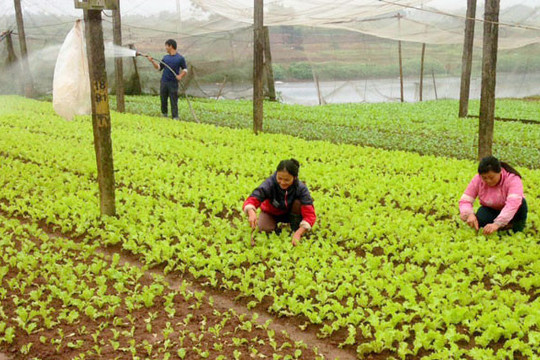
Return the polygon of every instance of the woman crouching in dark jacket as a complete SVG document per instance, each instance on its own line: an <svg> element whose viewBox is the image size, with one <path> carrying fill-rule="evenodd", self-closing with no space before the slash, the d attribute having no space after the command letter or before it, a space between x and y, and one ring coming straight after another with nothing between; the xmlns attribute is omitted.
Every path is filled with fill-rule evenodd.
<svg viewBox="0 0 540 360"><path fill-rule="evenodd" d="M277 230L277 223L290 223L292 231L294 231L292 238L292 245L296 246L304 233L310 231L316 220L316 216L313 204L313 200L306 185L298 179L298 174L300 165L298 161L294 159L280 161L278 166L276 172L268 178L257 188L252 193L243 204L243 210L248 216L248 220L251 227L268 233ZM261 212L258 220L256 210L260 206Z"/></svg>

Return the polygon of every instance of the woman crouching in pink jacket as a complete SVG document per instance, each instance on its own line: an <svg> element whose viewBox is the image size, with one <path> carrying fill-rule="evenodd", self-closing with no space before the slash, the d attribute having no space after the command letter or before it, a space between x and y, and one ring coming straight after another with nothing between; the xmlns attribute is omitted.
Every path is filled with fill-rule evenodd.
<svg viewBox="0 0 540 360"><path fill-rule="evenodd" d="M487 235L499 230L505 230L522 231L525 226L528 210L526 201L524 197L522 180L519 172L507 164L492 156L488 156L481 160L478 167L478 173L472 180L459 201L460 217L471 227L477 230L483 226L483 233ZM473 203L478 196L481 206L475 215L473 208Z"/></svg>

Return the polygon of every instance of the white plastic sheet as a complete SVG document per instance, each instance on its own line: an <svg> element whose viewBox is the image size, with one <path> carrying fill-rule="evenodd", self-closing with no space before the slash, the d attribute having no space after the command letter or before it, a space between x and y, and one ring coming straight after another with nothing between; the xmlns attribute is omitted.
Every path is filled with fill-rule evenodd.
<svg viewBox="0 0 540 360"><path fill-rule="evenodd" d="M67 36L60 50L55 67L53 85L53 107L56 113L68 120L72 120L75 115L80 115L91 114L91 98L89 74L82 23L79 19Z"/></svg>

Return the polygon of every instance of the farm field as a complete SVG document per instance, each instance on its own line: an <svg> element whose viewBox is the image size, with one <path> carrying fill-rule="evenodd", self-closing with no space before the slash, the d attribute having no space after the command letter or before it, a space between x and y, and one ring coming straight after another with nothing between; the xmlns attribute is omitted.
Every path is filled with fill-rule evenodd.
<svg viewBox="0 0 540 360"><path fill-rule="evenodd" d="M91 358L101 351L108 358L183 358L268 358L272 359L321 358L315 348L233 312L220 311L207 294L172 286L160 276L149 277L140 269L119 264L119 255L103 255L101 251L129 254L147 266L230 297L249 310L288 320L291 325L345 351L351 359L540 359L540 131L535 124L497 123L495 153L520 168L531 213L524 234L480 236L459 221L457 202L476 169L474 142L476 121L448 115L457 103L449 101L422 104L344 105L315 108L266 104L268 132L295 135L263 134L256 136L248 129L230 129L214 125L247 128L251 102L193 101L194 108L204 125L152 117L158 109L157 98L128 98L128 110L136 114L113 114L113 142L116 173L118 217L100 219L91 121L83 116L69 123L54 114L50 103L8 96L0 98L0 156L1 276L0 350L17 358L54 359L57 349L81 358ZM249 246L250 229L240 207L245 197L273 171L279 160L295 156L302 165L300 177L310 187L319 219L309 237L293 248L288 234L257 235L255 247ZM188 109L181 104L181 118L192 119Z"/></svg>
<svg viewBox="0 0 540 360"><path fill-rule="evenodd" d="M142 268L120 263L120 255L107 256L98 251L99 244L87 244L48 234L32 222L0 216L1 251L2 305L0 327L3 347L17 358L58 358L71 359L102 358L106 359L121 358L191 359L195 358L236 359L262 353L273 353L275 358L317 358L314 352L308 352L305 343L292 341L287 337L270 329L269 322L262 325L231 310L221 311L214 306L214 299L203 292L190 292L188 284L182 281L174 288L160 276L147 276Z"/></svg>
<svg viewBox="0 0 540 360"><path fill-rule="evenodd" d="M478 118L461 119L457 116L458 102L453 100L443 100L419 103L345 104L310 107L267 102L264 111L264 130L269 133L286 134L310 140L319 140L375 147L391 150L411 151L422 154L474 160L477 154ZM511 163L531 168L540 168L540 101L497 100L496 117L533 120L539 123L496 121L494 144L494 153ZM200 99L192 99L192 106L200 122L235 128L252 129L252 103L248 101L220 101ZM143 96L126 98L126 111L133 113L160 116L159 97ZM184 121L195 121L184 99L179 105L180 117ZM479 101L470 101L470 114L478 114Z"/></svg>

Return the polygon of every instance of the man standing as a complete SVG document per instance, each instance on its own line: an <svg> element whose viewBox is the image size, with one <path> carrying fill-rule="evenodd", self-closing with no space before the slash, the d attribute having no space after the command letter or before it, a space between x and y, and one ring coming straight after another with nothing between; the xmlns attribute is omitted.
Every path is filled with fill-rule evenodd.
<svg viewBox="0 0 540 360"><path fill-rule="evenodd" d="M187 73L187 68L185 58L177 52L177 41L170 39L165 42L165 48L167 53L159 63L149 56L148 59L153 65L155 69L163 71L160 85L161 111L163 117L168 117L168 112L167 99L170 98L172 117L174 120L178 120L178 83Z"/></svg>

